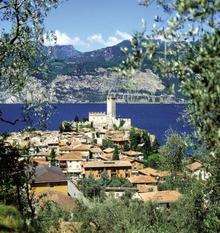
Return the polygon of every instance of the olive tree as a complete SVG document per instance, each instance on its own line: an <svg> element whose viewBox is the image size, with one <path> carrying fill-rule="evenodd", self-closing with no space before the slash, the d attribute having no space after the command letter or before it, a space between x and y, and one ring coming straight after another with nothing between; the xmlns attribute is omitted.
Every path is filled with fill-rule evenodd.
<svg viewBox="0 0 220 233"><path fill-rule="evenodd" d="M55 39L52 33L46 31L43 24L46 17L50 9L58 6L60 0L0 0L0 90L5 92L7 91L12 94L17 94L29 83L27 89L33 86L37 79L38 78L46 77L46 67L45 63L46 57L45 48L43 44L45 40L53 40ZM37 93L38 96L41 95L40 101L36 95L30 96L30 100L22 100L29 104L32 102L39 107L40 110L39 102L43 103L47 92L42 93ZM4 122L14 124L21 119L17 119L14 121L10 121L6 120L0 111L0 117L1 121L6 121ZM35 89L40 90L36 87L31 91L36 93ZM28 106L27 111L30 111L30 106Z"/></svg>

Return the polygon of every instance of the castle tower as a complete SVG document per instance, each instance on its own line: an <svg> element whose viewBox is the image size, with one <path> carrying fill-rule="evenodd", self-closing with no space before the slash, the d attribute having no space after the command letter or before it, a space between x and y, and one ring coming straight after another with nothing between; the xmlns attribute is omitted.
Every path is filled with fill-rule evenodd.
<svg viewBox="0 0 220 233"><path fill-rule="evenodd" d="M116 98L111 96L108 96L107 99L107 115L111 117L116 118Z"/></svg>

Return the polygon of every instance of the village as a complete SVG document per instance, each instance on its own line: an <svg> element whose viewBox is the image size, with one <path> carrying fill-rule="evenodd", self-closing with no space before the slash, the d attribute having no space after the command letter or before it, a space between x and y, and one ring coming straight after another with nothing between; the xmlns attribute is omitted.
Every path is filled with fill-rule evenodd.
<svg viewBox="0 0 220 233"><path fill-rule="evenodd" d="M113 96L108 96L107 101L107 112L91 112L87 121L82 122L77 120L67 124L65 121L59 131L40 131L13 133L7 138L7 143L11 145L17 145L22 148L28 147L35 172L31 187L37 197L44 194L50 199L57 201L60 205L68 205L75 199L81 199L85 198L81 185L83 180L88 179L92 179L96 180L105 179L109 181L108 185L103 186L103 191L106 196L110 196L114 198L120 198L127 193L131 193L131 198L136 198L145 202L152 201L167 208L181 197L179 190L160 190L160 186L170 174L170 171L164 170L159 170L145 165L143 152L140 150L133 150L130 145L130 139L132 127L131 119L117 118L116 109L116 100ZM186 165L184 176L195 177L199 179L206 180L209 175L205 170L200 161L195 161ZM157 141L155 136L148 133L150 142L149 147L153 148L157 146ZM140 144L137 148L144 146Z"/></svg>

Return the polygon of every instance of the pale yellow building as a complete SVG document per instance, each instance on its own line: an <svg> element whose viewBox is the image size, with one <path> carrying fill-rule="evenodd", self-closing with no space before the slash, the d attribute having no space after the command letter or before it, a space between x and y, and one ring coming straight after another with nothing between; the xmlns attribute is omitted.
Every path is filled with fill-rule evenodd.
<svg viewBox="0 0 220 233"><path fill-rule="evenodd" d="M63 173L61 169L59 167L43 165L42 165L35 167L35 173L34 180L31 185L32 189L36 194L43 193L50 191L56 191L61 192L66 194L68 193L67 188L67 181L66 177Z"/></svg>

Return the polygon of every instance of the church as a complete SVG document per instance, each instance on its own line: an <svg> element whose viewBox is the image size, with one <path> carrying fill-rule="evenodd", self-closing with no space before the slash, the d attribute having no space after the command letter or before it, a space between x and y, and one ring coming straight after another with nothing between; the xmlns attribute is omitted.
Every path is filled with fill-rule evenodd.
<svg viewBox="0 0 220 233"><path fill-rule="evenodd" d="M108 96L107 99L107 112L90 112L89 115L89 122L91 122L94 128L101 129L113 129L117 127L117 128L126 129L126 130L131 128L131 119L127 118L117 118L116 115L116 98L111 96Z"/></svg>

